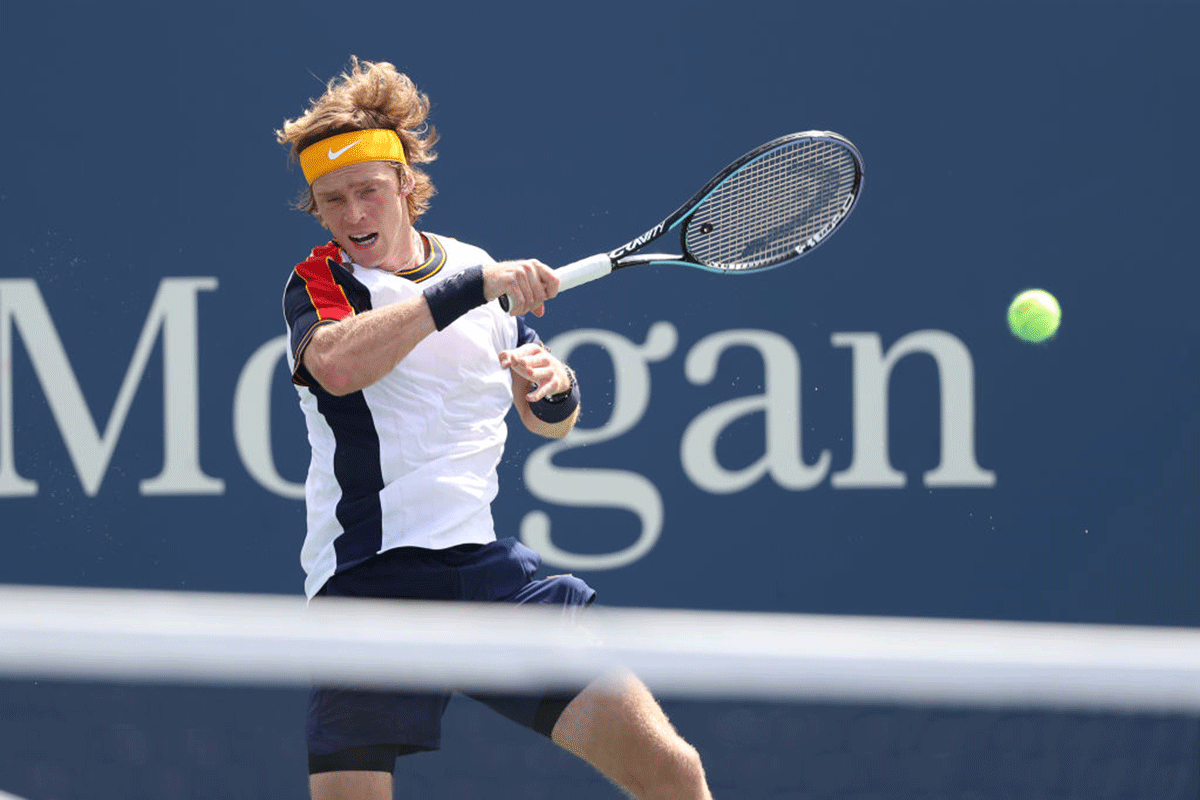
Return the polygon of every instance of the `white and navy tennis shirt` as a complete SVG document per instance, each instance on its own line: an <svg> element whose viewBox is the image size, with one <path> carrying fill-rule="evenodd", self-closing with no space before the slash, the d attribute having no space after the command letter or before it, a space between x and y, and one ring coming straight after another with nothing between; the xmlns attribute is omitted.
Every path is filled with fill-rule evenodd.
<svg viewBox="0 0 1200 800"><path fill-rule="evenodd" d="M424 287L474 265L494 262L483 250L448 238L426 234L431 255L423 265L397 273L353 265L334 242L318 248L292 271L285 290L284 312L290 336L289 362L308 430L311 459L306 481L307 533L301 554L306 593L311 599L331 575L401 545L440 549L468 543L488 543L496 538L489 504L499 491L496 471L507 435L505 417L512 403L511 373L499 366L499 351L537 340L536 333L492 302L475 308L444 329L425 338L388 375L362 390L339 398L323 390L302 365L302 355L316 327L418 295Z"/></svg>

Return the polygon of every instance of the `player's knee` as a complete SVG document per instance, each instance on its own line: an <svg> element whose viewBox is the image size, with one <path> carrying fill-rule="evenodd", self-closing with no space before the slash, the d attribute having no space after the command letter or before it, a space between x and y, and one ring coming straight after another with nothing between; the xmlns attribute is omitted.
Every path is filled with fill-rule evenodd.
<svg viewBox="0 0 1200 800"><path fill-rule="evenodd" d="M681 739L677 739L657 753L655 758L631 759L625 766L624 774L616 776L616 782L636 798L669 798L673 800L707 797L707 783L701 758L695 748Z"/></svg>
<svg viewBox="0 0 1200 800"><path fill-rule="evenodd" d="M673 756L672 783L677 786L690 791L707 784L702 760L697 750L692 745L678 738Z"/></svg>

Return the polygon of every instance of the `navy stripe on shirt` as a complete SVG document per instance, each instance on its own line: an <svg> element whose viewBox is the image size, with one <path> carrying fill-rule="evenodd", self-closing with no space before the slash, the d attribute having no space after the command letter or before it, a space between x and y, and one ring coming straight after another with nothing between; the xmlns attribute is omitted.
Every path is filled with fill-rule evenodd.
<svg viewBox="0 0 1200 800"><path fill-rule="evenodd" d="M334 475L342 492L334 512L343 531L334 542L337 559L337 572L356 565L375 555L381 550L383 538L380 493L384 486L381 464L380 441L369 406L362 391L338 397L316 388L318 409L328 423L335 436L335 450L333 460Z"/></svg>

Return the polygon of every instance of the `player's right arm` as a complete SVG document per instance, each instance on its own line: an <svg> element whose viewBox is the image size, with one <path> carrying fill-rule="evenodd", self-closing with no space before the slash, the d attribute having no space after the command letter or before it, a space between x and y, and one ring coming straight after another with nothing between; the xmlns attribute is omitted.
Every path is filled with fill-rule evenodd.
<svg viewBox="0 0 1200 800"><path fill-rule="evenodd" d="M397 366L420 341L437 330L428 298L423 294L388 306L359 313L316 327L301 357L305 370L330 394L341 396L359 391L376 382ZM516 301L510 313L543 315L545 301L556 295L558 280L550 268L535 259L488 264L483 267L483 295L486 302L507 294Z"/></svg>
<svg viewBox="0 0 1200 800"><path fill-rule="evenodd" d="M302 355L302 361L309 374L330 394L340 396L359 391L376 382L393 369L422 340L437 329L425 298L420 295L395 304L363 312L316 328Z"/></svg>

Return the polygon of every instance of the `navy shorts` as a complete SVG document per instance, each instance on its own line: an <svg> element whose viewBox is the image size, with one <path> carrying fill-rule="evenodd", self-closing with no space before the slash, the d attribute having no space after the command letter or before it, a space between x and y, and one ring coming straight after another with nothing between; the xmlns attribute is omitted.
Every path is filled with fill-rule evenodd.
<svg viewBox="0 0 1200 800"><path fill-rule="evenodd" d="M542 561L536 552L509 537L484 545L465 545L444 550L397 548L330 578L317 595L328 597L361 597L560 605L568 622L595 600L595 591L580 579L567 575L538 579L533 578ZM440 748L442 718L451 693L378 692L315 686L310 695L307 730L310 773L348 770L393 771L396 756ZM467 694L517 723L548 736L566 704L579 692L523 695Z"/></svg>

